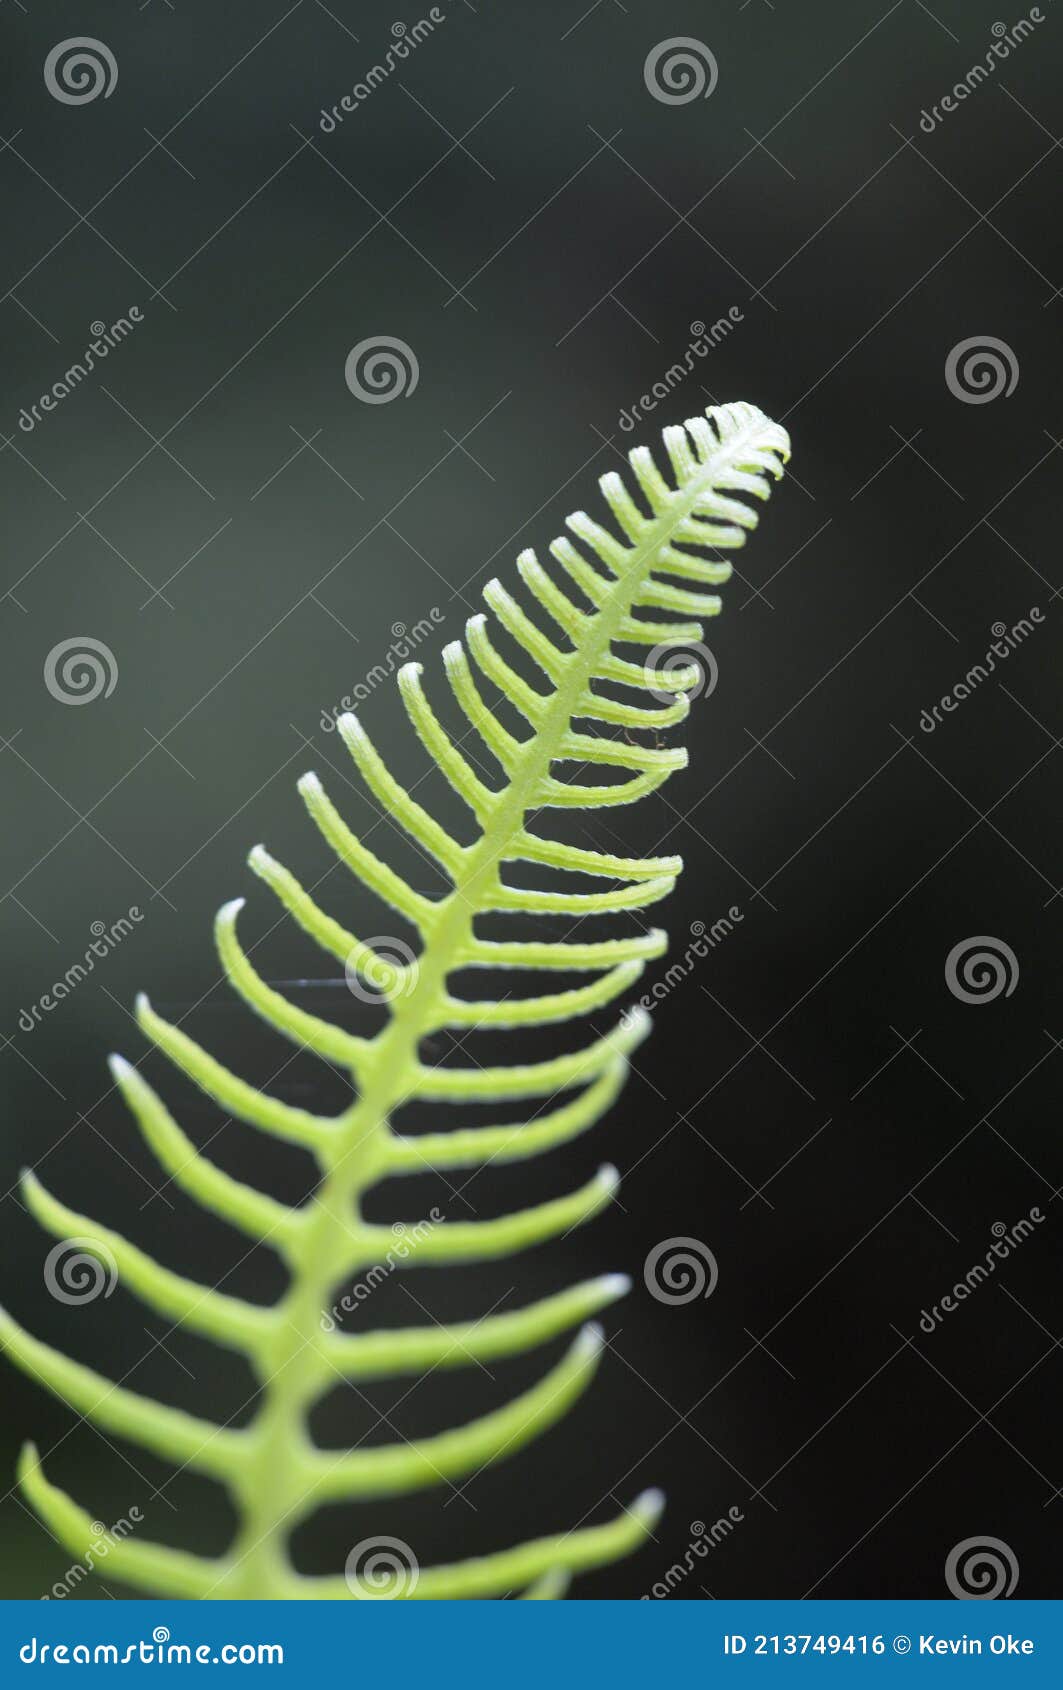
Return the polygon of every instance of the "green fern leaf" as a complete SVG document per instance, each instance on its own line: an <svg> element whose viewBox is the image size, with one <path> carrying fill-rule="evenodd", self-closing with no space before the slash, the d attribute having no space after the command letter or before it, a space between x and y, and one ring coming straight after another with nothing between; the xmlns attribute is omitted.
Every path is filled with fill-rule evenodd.
<svg viewBox="0 0 1063 1690"><path fill-rule="evenodd" d="M625 992L666 941L656 929L611 939L501 940L479 937L476 918L499 911L583 916L645 909L669 892L682 865L679 857L626 858L555 841L531 829L530 814L545 808L594 808L637 801L687 762L685 751L661 747L657 732L684 719L699 670L655 661L701 635L700 619L720 609L709 588L732 573L714 554L741 546L790 451L786 432L749 404L729 404L663 432L672 478L663 476L646 447L630 452L637 496L612 472L599 481L615 530L577 512L550 551L582 605L526 550L517 560L523 583L556 633L547 634L496 579L483 593L495 621L542 677L534 687L510 663L483 613L443 653L455 701L506 777L492 786L438 720L412 662L397 674L402 701L418 738L475 818L476 839L463 846L392 777L358 720L345 715L337 726L369 791L446 873L450 890L436 900L421 895L353 834L312 773L298 783L307 811L341 862L421 933L420 955L399 968L345 929L261 846L250 853L250 866L309 937L388 1000L387 1024L369 1039L291 1004L258 974L237 936L241 899L222 908L215 933L222 965L237 994L278 1033L351 1073L355 1101L334 1119L315 1115L251 1087L140 999L137 1017L146 1036L225 1113L314 1153L321 1179L308 1205L293 1210L226 1174L199 1153L137 1069L115 1056L112 1073L148 1144L170 1176L198 1203L280 1254L291 1281L277 1304L257 1307L166 1270L139 1246L66 1207L27 1172L23 1186L28 1209L51 1234L90 1242L116 1265L125 1286L165 1317L247 1357L262 1388L261 1407L246 1429L229 1429L135 1394L36 1340L3 1312L0 1339L15 1362L102 1429L212 1477L228 1489L240 1521L229 1552L213 1560L128 1537L112 1545L107 1565L118 1579L174 1597L334 1598L383 1593L428 1598L563 1595L569 1576L631 1552L654 1526L662 1499L647 1492L612 1522L363 1587L356 1576L302 1577L287 1554L291 1530L326 1502L378 1499L466 1477L547 1430L591 1381L602 1345L598 1327L585 1325L561 1362L505 1407L434 1437L339 1453L316 1448L306 1431L309 1411L338 1377L356 1380L513 1356L586 1321L627 1289L621 1275L591 1280L519 1310L463 1325L346 1333L321 1320L338 1284L386 1260L394 1233L362 1218L362 1197L381 1178L426 1169L471 1168L538 1155L590 1128L615 1098L649 1018L637 1011L575 1053L513 1066L432 1066L423 1059L423 1040L444 1029L541 1027L601 1008ZM577 1192L493 1220L437 1223L417 1243L417 1264L499 1259L569 1230L609 1204L618 1176L608 1166ZM466 1103L551 1098L573 1093L528 1122L403 1136L391 1121L408 1100ZM530 997L473 1001L453 995L450 978L467 967L587 972L589 984ZM93 1541L91 1517L46 1478L33 1445L25 1447L18 1472L24 1493L57 1538L77 1556ZM503 878L503 865L523 862L620 884L599 892L518 889ZM480 691L485 679L509 699L529 731L512 734ZM557 771L567 762L610 772L610 784L566 782ZM649 664L618 656L615 646L657 647ZM651 699L624 703L609 686Z"/></svg>

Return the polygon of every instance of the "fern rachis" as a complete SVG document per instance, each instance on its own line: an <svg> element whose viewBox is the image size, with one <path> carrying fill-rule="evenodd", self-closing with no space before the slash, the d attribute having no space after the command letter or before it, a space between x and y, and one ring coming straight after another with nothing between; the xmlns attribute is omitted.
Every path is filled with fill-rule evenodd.
<svg viewBox="0 0 1063 1690"><path fill-rule="evenodd" d="M517 560L525 586L568 645L547 636L496 580L484 590L489 609L546 682L533 688L500 652L481 614L443 654L455 700L506 777L492 788L443 728L424 695L418 663L399 671L400 694L417 736L474 816L478 837L463 847L391 777L357 719L343 716L337 726L369 790L446 873L451 889L438 900L422 896L351 833L314 774L298 784L308 812L344 865L419 930L422 950L407 977L340 926L262 846L248 862L309 937L358 976L389 987L389 1020L374 1038L358 1036L292 1005L259 976L236 935L241 899L222 908L215 929L222 966L239 995L277 1031L351 1073L355 1100L336 1118L320 1117L250 1087L140 1000L137 1014L145 1034L222 1109L261 1130L311 1150L321 1171L316 1195L297 1211L230 1177L200 1154L135 1067L113 1057L114 1078L161 1164L200 1204L280 1252L291 1281L277 1305L257 1307L169 1272L128 1240L65 1207L27 1173L25 1200L38 1221L61 1238L93 1239L115 1262L125 1285L166 1317L246 1355L264 1391L252 1424L233 1431L135 1395L34 1339L3 1313L0 1337L15 1361L104 1429L212 1476L229 1488L241 1522L229 1552L213 1561L129 1537L110 1552L112 1574L162 1594L197 1597L344 1597L362 1592L341 1576L303 1578L290 1566L290 1531L324 1502L372 1499L464 1477L554 1423L593 1376L601 1341L586 1325L564 1358L523 1396L467 1425L416 1441L337 1453L314 1447L306 1429L311 1408L339 1377L357 1379L517 1354L587 1320L626 1288L618 1275L586 1282L529 1307L462 1326L345 1333L321 1329L337 1285L385 1259L392 1231L362 1219L362 1196L387 1175L516 1160L565 1142L597 1121L623 1083L627 1054L645 1034L647 1017L636 1013L576 1053L508 1067L433 1067L422 1061L423 1040L445 1028L530 1027L565 1021L617 999L666 942L657 930L611 940L496 941L477 936L476 918L499 911L566 913L574 918L644 908L666 895L682 865L678 858L627 859L551 841L525 826L530 811L634 802L686 763L686 752L632 739L682 721L697 669L659 670L616 656L614 645L674 647L701 637L700 625L637 615L715 615L720 602L699 589L726 580L731 568L702 554L739 546L758 519L746 498L765 498L789 451L786 433L750 405L722 406L663 434L675 484L666 482L645 447L629 454L642 506L614 472L599 482L621 539L580 512L567 520L572 536L552 543L553 559L590 609L580 609L529 551ZM463 1563L423 1570L405 1594L427 1597L558 1594L566 1575L628 1553L652 1526L660 1501L650 1492L617 1520ZM498 1258L589 1220L609 1202L618 1176L607 1167L578 1192L492 1221L440 1222L418 1243L417 1264ZM454 1129L411 1138L394 1132L391 1119L409 1099L457 1103L551 1097L576 1092L524 1125ZM466 967L584 971L590 983L528 998L468 1002L451 994L449 978ZM56 1536L77 1555L91 1539L91 1517L47 1480L31 1445L21 1460L22 1488ZM502 878L503 864L522 861L621 883L609 892L517 890ZM509 697L530 731L513 735L483 699L476 671ZM553 770L566 761L606 767L623 778L606 786L563 782ZM599 683L650 693L653 705L627 703L601 690ZM576 729L578 721L600 723L601 735Z"/></svg>

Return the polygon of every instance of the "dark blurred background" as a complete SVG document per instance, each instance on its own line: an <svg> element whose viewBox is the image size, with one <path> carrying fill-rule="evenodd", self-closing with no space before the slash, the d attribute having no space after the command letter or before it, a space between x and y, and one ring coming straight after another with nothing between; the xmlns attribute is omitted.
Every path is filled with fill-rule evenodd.
<svg viewBox="0 0 1063 1690"><path fill-rule="evenodd" d="M109 1084L106 1053L146 1054L129 1012L137 989L235 1065L292 1099L339 1103L336 1077L299 1064L219 986L209 924L222 900L248 893L243 931L270 979L320 967L243 865L260 838L311 882L328 863L293 788L310 766L381 849L399 850L321 719L422 619L434 621L428 667L523 544L544 545L630 445L718 400L752 399L792 430L794 459L708 633L719 684L692 707L690 768L637 810L589 818L586 835L604 848L681 850L687 869L666 913L675 955L734 906L733 931L670 990L612 1119L543 1164L381 1191L374 1214L484 1216L567 1190L611 1158L625 1175L616 1210L562 1242L478 1271L414 1270L371 1303L372 1322L457 1317L520 1304L585 1274L625 1268L636 1286L606 1317L609 1351L591 1394L547 1437L460 1489L322 1515L297 1538L301 1566L335 1571L355 1541L383 1532L404 1538L426 1564L611 1515L649 1483L669 1493L655 1543L574 1587L580 1597L639 1597L690 1558L671 1596L942 1596L950 1551L987 1533L1010 1548L1023 1596L1058 1595L1063 1310L1060 1305L1060 622L1061 18L1053 5L950 113L939 102L1025 14L975 0L709 5L563 0L500 10L456 0L395 71L329 133L318 122L422 15L339 1L126 4L16 3L2 10L5 418L2 775L3 1298L19 1321L133 1388L239 1424L253 1413L250 1380L235 1360L158 1320L126 1293L66 1308L43 1285L47 1238L19 1204L19 1166L184 1272L263 1301L282 1289L280 1267L166 1183ZM92 1429L11 1370L4 1374L3 1594L41 1595L71 1562L7 1486L20 1442L35 1437L51 1474L106 1523L140 1509L146 1536L217 1551L232 1523L216 1490ZM548 1351L521 1362L338 1393L322 1408L320 1435L335 1445L424 1433L484 1411L542 1372ZM145 1067L218 1163L296 1202L308 1187L303 1159L229 1123L155 1059ZM109 95L66 104L42 74L52 47L81 34L102 38L118 69ZM657 1244L686 1236L714 1255L712 1295L672 1304L649 1294L642 1265ZM419 374L404 396L366 404L344 382L349 351L384 336L405 342ZM719 73L711 96L665 102L646 85L647 56L681 36ZM978 1291L927 1334L919 1319L1034 1206L1044 1221ZM107 326L137 307L143 320L31 431L18 419ZM66 641L96 642L108 692L72 706L45 683L49 654ZM945 959L962 940L990 941L1012 988L966 1003L948 988ZM919 720L1034 606L1044 618L932 733ZM363 718L402 776L421 769L390 681L365 702ZM732 328L631 434L618 420L729 311ZM69 997L35 1021L31 1007L122 916L131 928ZM334 873L328 907L369 934L387 917ZM688 1547L730 1509L732 1526L704 1558ZM1003 376L966 366L966 340L986 343ZM77 1595L129 1594L106 1577Z"/></svg>

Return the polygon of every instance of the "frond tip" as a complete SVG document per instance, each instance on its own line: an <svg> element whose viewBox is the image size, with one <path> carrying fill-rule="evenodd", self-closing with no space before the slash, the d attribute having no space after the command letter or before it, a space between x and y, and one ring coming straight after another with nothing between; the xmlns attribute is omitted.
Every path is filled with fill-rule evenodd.
<svg viewBox="0 0 1063 1690"><path fill-rule="evenodd" d="M561 1055L528 1061L521 1032L571 1022L622 999L667 941L641 914L668 895L682 866L679 856L627 857L552 837L550 811L625 806L653 792L687 764L686 751L659 738L686 718L701 673L691 658L732 569L720 554L743 546L790 452L787 433L750 404L732 404L664 430L665 472L644 446L630 452L631 487L613 470L600 479L605 522L576 511L544 563L529 548L516 561L534 615L497 579L483 589L487 606L443 652L446 683L469 728L454 738L433 703L421 663L407 663L395 677L412 738L469 812L472 841L463 844L393 777L358 718L345 714L336 726L370 799L444 872L444 894L428 898L356 835L314 773L297 783L307 813L340 865L407 923L418 943L360 939L329 909L330 877L308 886L261 845L249 854L250 871L312 944L341 966L355 996L379 1002L384 1025L370 1038L294 1004L258 971L251 940L236 933L243 897L224 904L214 930L221 967L236 995L278 1035L347 1075L353 1101L331 1118L284 1102L241 1078L139 998L136 1021L158 1050L217 1107L241 1125L296 1145L315 1159L321 1179L309 1201L294 1208L225 1173L185 1133L162 1096L121 1056L110 1059L115 1082L155 1157L192 1200L282 1257L289 1283L274 1305L254 1305L167 1269L139 1244L64 1205L28 1173L23 1188L28 1209L47 1230L111 1264L126 1288L163 1318L246 1356L259 1388L255 1419L236 1430L136 1394L38 1340L0 1310L0 1343L14 1362L94 1424L227 1487L239 1522L229 1551L213 1560L130 1537L112 1547L108 1567L121 1580L162 1595L191 1598L560 1598L572 1576L630 1554L653 1532L664 1499L648 1490L615 1519L364 1589L355 1576L301 1577L291 1564L289 1534L322 1504L397 1495L469 1476L546 1434L590 1384L605 1350L595 1318L630 1287L624 1275L602 1275L532 1302L451 1324L338 1330L334 1290L349 1275L366 1296L384 1269L508 1258L591 1220L612 1201L620 1176L609 1163L577 1190L494 1218L379 1226L363 1219L363 1198L379 1180L426 1170L471 1169L462 1191L488 1166L539 1156L593 1129L620 1091L651 1020L638 1009ZM326 1452L310 1440L309 1415L336 1381L416 1374L521 1355L576 1329L565 1355L504 1406L423 1438ZM69 1553L82 1557L94 1534L91 1516L46 1478L34 1446L24 1448L18 1474L26 1498ZM396 1129L395 1117L411 1102L457 1109L457 1122L416 1136ZM512 1030L513 1060L484 1066L470 1048L479 1030ZM520 925L514 937L484 937L480 918L538 924L545 915L567 918L563 939ZM467 1114L485 1102L526 1100L522 1121L480 1127ZM540 989L518 997L495 982L498 969L540 974ZM449 1027L465 1052L461 1066L432 1059L433 1037ZM476 995L458 995L454 977L474 967L491 983ZM553 990L557 970L588 977ZM396 1234L412 1241L395 1261ZM496 772L482 775L481 746ZM604 930L579 931L588 916Z"/></svg>

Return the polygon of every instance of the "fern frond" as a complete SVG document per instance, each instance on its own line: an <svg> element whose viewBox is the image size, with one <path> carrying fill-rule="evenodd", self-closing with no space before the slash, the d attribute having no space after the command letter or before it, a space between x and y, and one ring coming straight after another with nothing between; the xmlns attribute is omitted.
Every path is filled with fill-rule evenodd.
<svg viewBox="0 0 1063 1690"><path fill-rule="evenodd" d="M668 894L682 865L679 857L629 858L573 845L538 831L542 809L599 809L638 801L687 762L657 736L686 717L697 666L654 661L698 639L731 567L712 554L742 545L790 450L786 432L749 404L731 404L664 431L668 476L642 446L629 453L634 491L614 472L599 481L611 527L577 511L550 548L551 570L528 549L516 561L532 613L496 580L483 590L487 607L443 653L448 685L467 727L456 739L434 709L418 663L398 672L399 693L414 734L473 818L474 838L464 845L393 777L355 716L341 717L337 728L368 791L446 875L446 893L428 898L358 838L312 772L297 786L309 815L339 862L408 922L421 939L417 961L399 965L348 930L262 845L251 851L250 868L311 940L386 1003L387 1022L371 1039L293 1005L258 973L236 932L242 898L223 906L215 935L224 972L238 995L273 1031L349 1073L354 1101L332 1118L294 1107L253 1087L139 999L136 1016L147 1037L220 1108L244 1123L311 1152L321 1172L315 1196L296 1210L225 1174L190 1142L157 1092L123 1058L112 1058L113 1075L151 1151L193 1200L283 1257L290 1285L276 1304L257 1307L168 1271L135 1243L69 1209L28 1174L23 1185L29 1210L53 1234L78 1237L114 1263L126 1287L162 1316L246 1355L262 1391L254 1420L234 1431L132 1393L35 1339L2 1313L0 1341L16 1363L105 1430L214 1477L229 1489L240 1523L228 1553L212 1561L129 1537L111 1549L111 1571L127 1582L170 1596L282 1598L562 1596L571 1575L627 1555L654 1529L662 1498L648 1492L612 1522L542 1539L368 1591L347 1577L306 1578L290 1565L289 1534L322 1503L394 1495L467 1476L549 1430L592 1379L602 1340L591 1319L628 1288L619 1275L594 1279L516 1310L462 1323L389 1331L339 1332L327 1312L340 1282L391 1259L396 1232L362 1218L366 1191L388 1176L535 1157L591 1128L616 1097L649 1018L636 1012L569 1054L499 1066L449 1066L427 1060L423 1040L445 1029L539 1028L597 1011L624 994L666 943L660 930L624 930L617 938L484 938L476 929L481 916L621 917L647 909ZM337 1378L358 1380L503 1359L540 1345L580 1327L563 1359L507 1405L455 1429L393 1445L329 1453L310 1442L307 1416ZM607 1166L579 1190L495 1219L420 1225L410 1258L426 1265L495 1259L526 1249L592 1218L610 1202L619 1176ZM523 1125L463 1126L410 1137L393 1124L407 1103L477 1104L491 1100L542 1099ZM92 1539L92 1518L46 1478L30 1445L18 1471L25 1496L73 1555ZM471 969L585 972L586 983L525 997L456 995L451 978ZM562 884L531 890L502 875L521 862L557 873ZM490 700L501 692L524 726L513 732ZM562 882L572 872L603 882L598 890L570 890ZM481 772L484 750L501 776Z"/></svg>

